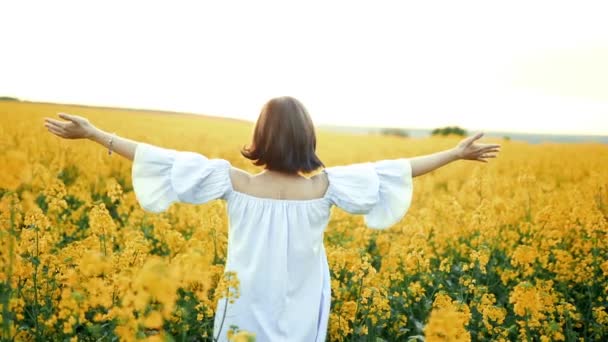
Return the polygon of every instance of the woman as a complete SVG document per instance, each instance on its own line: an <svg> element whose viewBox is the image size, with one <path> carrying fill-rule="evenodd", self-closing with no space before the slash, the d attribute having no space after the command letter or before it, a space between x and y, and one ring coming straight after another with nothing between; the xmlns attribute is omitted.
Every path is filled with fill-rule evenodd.
<svg viewBox="0 0 608 342"><path fill-rule="evenodd" d="M330 276L322 236L330 217L330 208L335 205L352 214L363 214L366 225L376 229L385 229L400 221L409 208L412 194L412 178L427 173L453 161L463 159L485 162L499 152L499 145L474 143L484 134L480 133L463 140L454 148L429 155L329 167L311 177L301 176L324 166L316 154L316 139L314 126L304 106L291 96L272 99L265 104L255 126L251 144L240 151L243 155L265 170L253 175L234 167L226 160L208 158L198 153L170 150L112 135L95 127L86 118L60 113L63 121L47 118L45 124L49 131L61 137L71 139L88 138L133 161L132 178L135 195L144 209L160 213L176 201L200 204L215 199L226 200L229 219L228 248L225 269L236 272L240 282L240 298L230 305L224 298L217 303L213 335L225 341L227 327L233 325L256 334L258 341L325 341L330 308Z"/></svg>

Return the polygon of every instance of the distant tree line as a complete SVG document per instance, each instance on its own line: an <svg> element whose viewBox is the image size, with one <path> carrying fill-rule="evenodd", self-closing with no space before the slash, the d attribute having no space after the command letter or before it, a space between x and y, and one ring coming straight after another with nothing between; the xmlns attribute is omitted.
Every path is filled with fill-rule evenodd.
<svg viewBox="0 0 608 342"><path fill-rule="evenodd" d="M389 135L403 137L409 137L409 134L407 130L400 128L384 128L380 130L380 134L385 135Z"/></svg>
<svg viewBox="0 0 608 342"><path fill-rule="evenodd" d="M436 128L432 130L431 135L455 135L464 136L468 133L466 130L460 127L456 126L445 126L447 127ZM406 129L400 128L380 128L380 134L385 135L397 136L402 137L409 137L409 133Z"/></svg>
<svg viewBox="0 0 608 342"><path fill-rule="evenodd" d="M19 101L19 99L14 97L2 96L0 96L0 101Z"/></svg>
<svg viewBox="0 0 608 342"><path fill-rule="evenodd" d="M463 129L457 126L446 126L448 127L438 128L434 129L431 133L431 135L455 135L464 136L468 133Z"/></svg>

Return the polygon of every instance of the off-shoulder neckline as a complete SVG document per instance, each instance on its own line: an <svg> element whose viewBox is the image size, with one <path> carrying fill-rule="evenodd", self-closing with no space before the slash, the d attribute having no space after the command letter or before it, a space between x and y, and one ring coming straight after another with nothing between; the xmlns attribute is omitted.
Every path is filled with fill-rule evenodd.
<svg viewBox="0 0 608 342"><path fill-rule="evenodd" d="M234 194L242 197L257 201L273 202L278 203L300 203L304 204L309 203L313 203L325 201L328 201L330 196L332 185L329 179L329 175L327 172L327 168L324 168L321 172L328 174L328 186L323 196L321 197L309 199L282 199L266 197L262 197L249 194L235 190L230 179L229 180L229 190L230 194Z"/></svg>

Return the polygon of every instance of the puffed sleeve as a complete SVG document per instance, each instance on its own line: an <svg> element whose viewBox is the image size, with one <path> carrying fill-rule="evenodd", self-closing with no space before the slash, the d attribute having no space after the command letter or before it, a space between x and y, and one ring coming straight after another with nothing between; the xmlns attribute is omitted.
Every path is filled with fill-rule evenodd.
<svg viewBox="0 0 608 342"><path fill-rule="evenodd" d="M174 202L183 202L195 204L201 204L216 199L223 198L232 187L229 174L231 165L226 159L210 159L199 153L167 149L139 142L135 151L132 168L132 181L135 195L138 201L145 210L158 213L164 211Z"/></svg>
<svg viewBox="0 0 608 342"><path fill-rule="evenodd" d="M329 179L328 196L332 203L350 213L364 215L364 221L367 226L374 229L385 229L399 222L405 215L411 204L413 189L412 169L409 159L405 158L387 160L330 167L325 169Z"/></svg>

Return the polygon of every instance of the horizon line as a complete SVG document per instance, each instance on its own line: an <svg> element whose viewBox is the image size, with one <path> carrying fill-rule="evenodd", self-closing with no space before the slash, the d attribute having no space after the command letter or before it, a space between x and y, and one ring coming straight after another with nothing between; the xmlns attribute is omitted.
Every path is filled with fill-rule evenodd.
<svg viewBox="0 0 608 342"><path fill-rule="evenodd" d="M7 102L42 104L59 105L79 107L107 109L115 109L127 111L160 112L172 115L189 115L202 116L215 119L224 119L249 123L255 123L255 121L231 116L224 116L217 114L210 114L160 109L136 107L128 107L108 105L56 102L24 99L16 96L0 95L0 103ZM460 127L469 132L482 132L490 134L505 134L503 133L530 135L549 135L572 136L572 137L581 136L597 137L608 138L608 134L592 133L537 132L530 131L510 130L500 130ZM373 129L379 129L392 128L396 129L427 130L431 131L437 128L441 128L453 126L461 127L457 125L444 125L432 128L426 127L382 126L376 125L352 125L329 123L314 124L318 128L327 127L362 129L368 128Z"/></svg>

